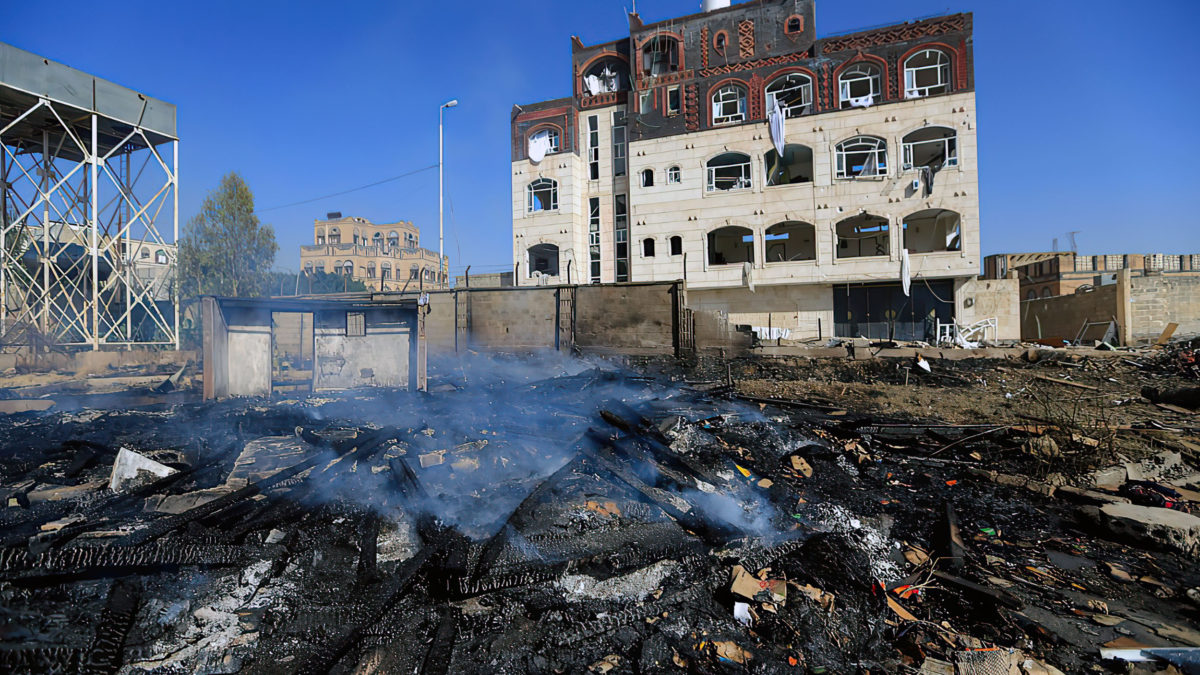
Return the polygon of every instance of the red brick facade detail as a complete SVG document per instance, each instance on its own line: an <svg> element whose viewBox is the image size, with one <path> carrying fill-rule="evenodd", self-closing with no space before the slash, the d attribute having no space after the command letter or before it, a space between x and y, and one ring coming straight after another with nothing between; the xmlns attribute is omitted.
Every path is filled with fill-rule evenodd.
<svg viewBox="0 0 1200 675"><path fill-rule="evenodd" d="M764 81L762 77L756 73L750 79L748 83L749 88L748 95L748 120L756 120L765 118L764 105Z"/></svg>
<svg viewBox="0 0 1200 675"><path fill-rule="evenodd" d="M685 126L688 131L698 131L700 127L699 120L700 107L698 103L698 94L696 85L690 83L685 86L684 97Z"/></svg>
<svg viewBox="0 0 1200 675"><path fill-rule="evenodd" d="M829 54L850 50L861 49L917 39L930 36L962 31L967 27L964 15L954 16L917 22L880 30L829 39L823 43L822 53Z"/></svg>
<svg viewBox="0 0 1200 675"><path fill-rule="evenodd" d="M697 72L698 76L702 78L721 75L725 75L737 72L780 65L795 62L811 57L811 49L809 51L785 54L767 58L704 69Z"/></svg>
<svg viewBox="0 0 1200 675"><path fill-rule="evenodd" d="M753 58L755 50L754 21L748 19L739 22L738 27L739 49L739 57L743 59L748 59Z"/></svg>
<svg viewBox="0 0 1200 675"><path fill-rule="evenodd" d="M965 40L960 40L957 58L955 65L956 75L956 90L963 90L968 87L967 64L967 52Z"/></svg>
<svg viewBox="0 0 1200 675"><path fill-rule="evenodd" d="M708 42L709 30L708 26L701 29L700 36L700 52L701 68L707 68L709 61L709 47Z"/></svg>

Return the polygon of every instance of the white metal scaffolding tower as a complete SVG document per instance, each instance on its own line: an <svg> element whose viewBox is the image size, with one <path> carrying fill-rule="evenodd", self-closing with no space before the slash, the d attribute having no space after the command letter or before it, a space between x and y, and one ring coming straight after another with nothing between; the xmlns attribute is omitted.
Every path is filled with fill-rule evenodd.
<svg viewBox="0 0 1200 675"><path fill-rule="evenodd" d="M176 295L176 242L178 238L178 149L174 106L0 42L0 344L0 348L56 346L90 347L148 345L179 347L179 306Z"/></svg>

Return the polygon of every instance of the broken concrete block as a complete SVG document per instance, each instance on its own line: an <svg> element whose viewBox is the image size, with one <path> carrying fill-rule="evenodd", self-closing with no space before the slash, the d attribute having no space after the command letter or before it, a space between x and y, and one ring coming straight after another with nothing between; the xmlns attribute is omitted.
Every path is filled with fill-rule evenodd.
<svg viewBox="0 0 1200 675"><path fill-rule="evenodd" d="M178 471L126 448L121 448L115 460L108 488L115 492L120 492L134 489L154 480L165 477Z"/></svg>
<svg viewBox="0 0 1200 675"><path fill-rule="evenodd" d="M1200 517L1170 509L1129 504L1117 503L1096 507L1083 507L1080 512L1088 519L1121 538L1128 539L1160 548L1172 549L1189 556L1200 558Z"/></svg>
<svg viewBox="0 0 1200 675"><path fill-rule="evenodd" d="M1118 487L1124 484L1127 479L1127 471L1125 467L1119 465L1105 468L1094 471L1090 476L1090 481L1092 485L1097 487L1104 486Z"/></svg>

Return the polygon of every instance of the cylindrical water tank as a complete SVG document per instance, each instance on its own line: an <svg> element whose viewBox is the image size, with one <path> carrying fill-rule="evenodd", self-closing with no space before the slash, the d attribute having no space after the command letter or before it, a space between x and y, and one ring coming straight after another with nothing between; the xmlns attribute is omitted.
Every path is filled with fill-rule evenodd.
<svg viewBox="0 0 1200 675"><path fill-rule="evenodd" d="M731 0L702 0L702 11L707 12L722 8L729 7L731 3Z"/></svg>

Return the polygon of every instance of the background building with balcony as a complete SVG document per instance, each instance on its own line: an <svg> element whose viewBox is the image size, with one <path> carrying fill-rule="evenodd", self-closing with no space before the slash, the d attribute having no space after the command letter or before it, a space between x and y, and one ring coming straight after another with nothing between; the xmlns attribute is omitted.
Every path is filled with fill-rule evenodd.
<svg viewBox="0 0 1200 675"><path fill-rule="evenodd" d="M375 224L362 217L344 217L339 213L330 213L325 220L317 219L314 223L314 245L301 246L301 268L307 273L320 272L345 275L354 280L362 280L370 290L409 290L447 287L449 263L447 257L443 258L440 271L437 253L420 247L420 232L412 223L403 221L392 223Z"/></svg>
<svg viewBox="0 0 1200 675"><path fill-rule="evenodd" d="M932 340L938 321L972 323L974 302L966 299L981 270L971 14L957 14L825 38L816 37L814 0L753 0L688 16L650 24L630 13L628 37L591 47L572 37L573 96L514 108L512 126L513 267L518 285L686 280L690 307L727 312L734 323L785 328L797 339L835 336ZM777 106L781 119L773 132L770 117Z"/></svg>

